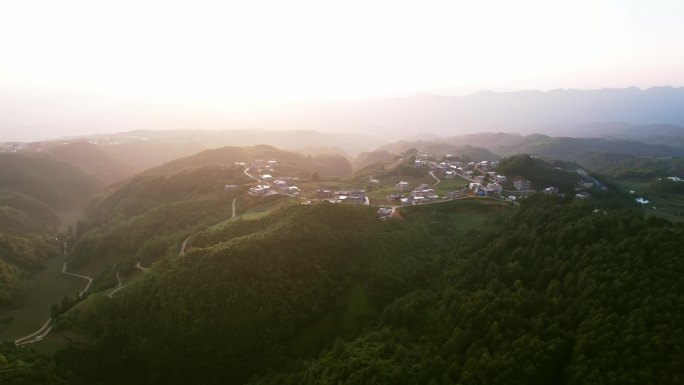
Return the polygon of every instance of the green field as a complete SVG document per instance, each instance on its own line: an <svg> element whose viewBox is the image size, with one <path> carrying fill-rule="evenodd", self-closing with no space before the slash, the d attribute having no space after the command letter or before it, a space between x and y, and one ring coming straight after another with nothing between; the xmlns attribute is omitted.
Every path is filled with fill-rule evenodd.
<svg viewBox="0 0 684 385"><path fill-rule="evenodd" d="M86 286L86 281L80 278L61 274L64 257L56 257L47 261L45 269L41 271L31 280L29 288L16 307L4 310L0 314L2 325L0 332L0 341L7 340L13 340L27 335L39 329L50 316L52 304L60 303L65 295L71 296L81 291Z"/></svg>
<svg viewBox="0 0 684 385"><path fill-rule="evenodd" d="M453 179L442 179L441 182L436 185L432 186L438 195L442 196L446 194L451 191L457 191L465 186L469 185L470 181L466 179L459 176L457 176Z"/></svg>
<svg viewBox="0 0 684 385"><path fill-rule="evenodd" d="M411 206L401 207L400 212L401 216L407 220L418 220L435 227L435 231L444 231L444 225L448 226L449 230L453 230L459 232L477 228L485 225L510 208L511 204L507 202L491 198L464 198L454 200Z"/></svg>
<svg viewBox="0 0 684 385"><path fill-rule="evenodd" d="M684 222L684 195L655 192L650 190L650 185L654 182L650 181L640 181L620 180L616 182L627 191L631 190L635 191L634 198L643 197L649 200L650 204L644 205L642 209L645 215L659 217L676 222Z"/></svg>
<svg viewBox="0 0 684 385"><path fill-rule="evenodd" d="M245 212L241 212L240 207L240 199L237 200L236 205L236 218L230 218L209 228L219 228L226 224L240 219L247 220L252 220L261 218L266 216L277 209L288 204L294 204L299 202L297 200L279 194L278 198L267 203L255 207Z"/></svg>
<svg viewBox="0 0 684 385"><path fill-rule="evenodd" d="M400 192L396 190L396 185L397 181L396 177L378 177L380 183L374 184L369 182L367 189L367 195L372 205L383 205L389 203L386 197L391 194L402 194L406 196L410 195L410 191L422 184L427 184L431 188L435 188L434 184L436 180L426 173L425 175L417 177L409 177L400 179L409 183L409 190L407 191Z"/></svg>

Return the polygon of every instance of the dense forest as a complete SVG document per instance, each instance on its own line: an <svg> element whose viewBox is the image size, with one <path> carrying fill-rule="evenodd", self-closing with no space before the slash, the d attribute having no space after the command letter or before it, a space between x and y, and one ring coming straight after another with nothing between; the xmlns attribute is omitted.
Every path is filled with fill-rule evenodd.
<svg viewBox="0 0 684 385"><path fill-rule="evenodd" d="M4 376L9 379L26 376L12 360L24 353L44 372L45 383L212 384L429 383L486 384L677 384L684 381L682 341L684 337L684 261L679 257L684 241L684 226L626 211L596 211L590 202L566 203L550 196L534 196L512 210L500 206L483 206L479 200L449 203L438 211L430 205L405 209L400 220L379 221L370 208L338 205L286 206L259 220L236 220L198 232L191 242L193 248L183 257L165 259L146 275L112 298L99 297L62 315L59 326L95 337L89 348L75 346L58 352L53 360L4 348ZM498 207L496 219L480 226L463 226L469 210L491 210Z"/></svg>
<svg viewBox="0 0 684 385"><path fill-rule="evenodd" d="M0 310L15 303L24 292L30 278L44 267L44 264L48 258L58 255L59 248L53 237L58 220L54 211L44 203L16 191L0 191ZM4 327L4 322L0 322L0 328Z"/></svg>
<svg viewBox="0 0 684 385"><path fill-rule="evenodd" d="M191 168L212 165L221 165L228 166L238 162L250 164L256 160L277 160L281 166L289 166L294 174L289 176L308 176L312 173L316 172L323 176L330 177L349 176L352 172L352 167L348 159L340 155L323 154L313 155L305 155L294 152L284 151L268 145L258 145L251 147L228 147L206 150L196 154L168 162L160 166L147 170L145 174L171 174Z"/></svg>
<svg viewBox="0 0 684 385"><path fill-rule="evenodd" d="M507 175L511 179L506 183L512 186L512 178L519 176L531 181L534 190L539 190L551 186L557 187L563 193L574 193L575 189L575 183L580 177L573 172L565 170L569 165L560 161L549 162L526 154L521 154L502 159L497 167L497 172L503 175Z"/></svg>
<svg viewBox="0 0 684 385"><path fill-rule="evenodd" d="M55 210L72 210L81 208L93 195L104 187L104 183L95 176L71 164L51 156L39 154L1 153L0 158L0 189L17 192L33 198L42 202Z"/></svg>
<svg viewBox="0 0 684 385"><path fill-rule="evenodd" d="M240 167L207 166L185 170L171 175L139 175L112 187L92 201L83 220L78 223L74 236L70 241L70 265L77 268L105 261L108 267L95 281L95 288L104 288L116 285L116 272L127 274L134 270L134 266L140 262L146 266L162 258L177 255L179 246L187 236L196 231L229 219L232 215L232 201L240 196L235 212L241 213L256 205L272 199L284 198L277 196L270 198L252 197L246 194L244 188L228 192L223 191L226 184L240 184L250 181Z"/></svg>

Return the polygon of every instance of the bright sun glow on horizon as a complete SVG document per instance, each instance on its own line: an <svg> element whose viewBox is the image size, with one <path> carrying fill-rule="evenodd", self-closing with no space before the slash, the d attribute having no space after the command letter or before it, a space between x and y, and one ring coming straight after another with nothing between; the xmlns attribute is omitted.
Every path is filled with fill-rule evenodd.
<svg viewBox="0 0 684 385"><path fill-rule="evenodd" d="M586 88L669 85L684 86L684 52L680 40L684 33L684 1L420 1L243 1L239 2L217 1L4 1L0 6L0 83L14 87L49 87L77 89L119 97L129 97L171 102L215 103L376 97L440 89L515 89L571 87Z"/></svg>

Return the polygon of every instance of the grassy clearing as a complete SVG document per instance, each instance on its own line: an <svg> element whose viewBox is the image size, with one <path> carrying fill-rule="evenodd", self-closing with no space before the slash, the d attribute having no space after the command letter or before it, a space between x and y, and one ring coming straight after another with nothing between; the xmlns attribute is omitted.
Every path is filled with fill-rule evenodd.
<svg viewBox="0 0 684 385"><path fill-rule="evenodd" d="M403 218L407 220L417 220L434 225L436 231L443 227L446 222L452 230L461 231L465 231L484 226L489 222L492 221L503 212L511 207L511 203L491 198L465 198L463 199L451 200L414 206L407 206L400 209Z"/></svg>
<svg viewBox="0 0 684 385"><path fill-rule="evenodd" d="M443 196L447 194L447 192L453 191L457 191L468 185L470 181L459 176L457 176L453 179L442 179L440 183L436 185L431 187L435 190L438 195Z"/></svg>
<svg viewBox="0 0 684 385"><path fill-rule="evenodd" d="M235 218L230 218L213 226L210 227L210 229L220 228L226 224L240 219L245 220L255 220L266 216L277 209L288 204L298 204L297 200L281 195L279 199L257 206L245 212L240 213L240 199L237 200L236 207L237 214Z"/></svg>
<svg viewBox="0 0 684 385"><path fill-rule="evenodd" d="M0 332L0 340L14 340L29 334L39 329L50 316L51 312L51 305L60 303L64 296L72 296L81 291L86 286L86 281L80 278L66 275L61 273L63 263L65 259L61 257L56 257L47 261L46 268L38 273L30 282L30 286L25 295L16 307L4 310L0 314L0 320L7 320L12 322L3 322Z"/></svg>
<svg viewBox="0 0 684 385"><path fill-rule="evenodd" d="M94 342L93 338L85 334L83 334L70 330L59 330L57 331L53 331L47 335L44 339L37 343L29 345L35 350L43 354L51 355L55 353L59 350L70 346L86 348L92 346Z"/></svg>
<svg viewBox="0 0 684 385"><path fill-rule="evenodd" d="M405 196L410 195L410 191L422 184L426 184L435 189L434 183L437 181L429 175L426 174L421 176L403 178L401 180L409 183L409 191L400 192L396 190L396 184L398 180L393 176L390 177L386 176L377 177L380 183L374 184L369 184L367 187L367 195L372 205L381 205L388 204L387 196L391 194L404 194Z"/></svg>
<svg viewBox="0 0 684 385"><path fill-rule="evenodd" d="M635 191L634 198L641 197L648 199L651 203L643 206L642 210L645 215L658 217L670 220L674 222L684 222L684 195L655 192L650 189L651 181L645 182L641 181L619 180L618 184L626 190L631 190Z"/></svg>

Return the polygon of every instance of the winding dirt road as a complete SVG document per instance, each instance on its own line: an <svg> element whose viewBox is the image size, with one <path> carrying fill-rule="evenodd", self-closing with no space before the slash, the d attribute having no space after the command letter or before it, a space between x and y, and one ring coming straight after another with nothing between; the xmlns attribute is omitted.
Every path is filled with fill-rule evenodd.
<svg viewBox="0 0 684 385"><path fill-rule="evenodd" d="M15 345L19 346L34 343L40 341L50 332L52 327L51 324L52 318L49 318L42 326L42 327L35 332L29 335L15 340ZM63 274L77 277L88 280L88 282L85 288L78 294L79 298L83 297L90 288L93 282L93 278L83 275L72 273L66 271L67 267L67 262L64 262L62 272ZM109 295L113 294L113 292ZM118 279L118 273L117 276Z"/></svg>
<svg viewBox="0 0 684 385"><path fill-rule="evenodd" d="M62 272L64 274L86 279L88 282L86 286L79 294L79 298L83 296L89 289L90 288L93 281L93 278L83 275L72 273L66 271L67 267L67 262L64 262Z"/></svg>
<svg viewBox="0 0 684 385"><path fill-rule="evenodd" d="M442 181L437 177L435 176L434 171L430 171L429 174L437 181L432 185L436 185L440 183Z"/></svg>
<svg viewBox="0 0 684 385"><path fill-rule="evenodd" d="M112 298L114 294L118 291L123 287L123 283L120 276L119 271L118 273L117 271L116 276L118 283L114 290L109 293L107 297Z"/></svg>
<svg viewBox="0 0 684 385"><path fill-rule="evenodd" d="M33 333L27 336L15 340L15 346L21 346L23 345L37 342L41 340L50 332L52 327L50 324L52 319L50 318L44 323L40 329Z"/></svg>

